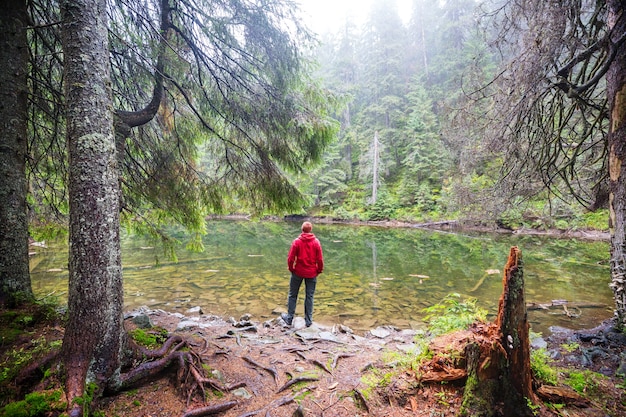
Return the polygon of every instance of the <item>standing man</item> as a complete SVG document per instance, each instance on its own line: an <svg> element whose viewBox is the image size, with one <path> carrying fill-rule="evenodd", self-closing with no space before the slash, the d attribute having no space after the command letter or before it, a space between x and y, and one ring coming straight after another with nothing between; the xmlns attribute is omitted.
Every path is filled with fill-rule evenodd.
<svg viewBox="0 0 626 417"><path fill-rule="evenodd" d="M312 224L307 221L302 224L300 236L293 241L287 258L288 268L291 273L290 286L288 298L288 313L282 313L281 318L285 321L287 325L291 325L294 317L299 289L303 280L305 283L305 322L307 327L311 326L312 322L313 306L313 302L317 276L322 273L324 264L322 250L320 242L312 232Z"/></svg>

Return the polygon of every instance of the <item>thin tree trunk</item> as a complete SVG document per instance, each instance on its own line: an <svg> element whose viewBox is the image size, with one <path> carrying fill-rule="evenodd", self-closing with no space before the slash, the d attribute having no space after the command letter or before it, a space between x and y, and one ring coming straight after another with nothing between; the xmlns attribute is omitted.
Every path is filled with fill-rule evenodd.
<svg viewBox="0 0 626 417"><path fill-rule="evenodd" d="M377 201L377 197L379 169L379 147L378 132L375 132L373 143L373 172L372 177L373 175L372 186L372 204L375 205Z"/></svg>
<svg viewBox="0 0 626 417"><path fill-rule="evenodd" d="M123 293L119 233L120 192L113 123L106 15L106 0L63 0L61 4L63 25L62 30L65 72L65 94L67 105L67 136L69 159L70 242L68 311L69 315L63 342L62 355L66 372L66 387L72 416L82 415L80 407L72 407L72 400L84 393L85 382L95 382L100 389L109 384L120 368L120 354L123 331L122 322Z"/></svg>
<svg viewBox="0 0 626 417"><path fill-rule="evenodd" d="M610 191L609 202L611 243L610 247L611 269L611 287L613 291L616 305L616 315L618 327L623 327L626 319L626 177L625 173L626 153L626 43L621 42L606 77L607 83L607 95L609 103L610 125L608 137L609 157ZM609 26L613 33L612 40L615 41L626 34L626 0L609 0L607 2L609 13Z"/></svg>
<svg viewBox="0 0 626 417"><path fill-rule="evenodd" d="M28 245L28 224L26 199L27 185L25 167L27 148L27 92L28 46L26 32L27 13L25 0L7 0L0 9L0 87L0 305L13 306L33 298L29 270Z"/></svg>

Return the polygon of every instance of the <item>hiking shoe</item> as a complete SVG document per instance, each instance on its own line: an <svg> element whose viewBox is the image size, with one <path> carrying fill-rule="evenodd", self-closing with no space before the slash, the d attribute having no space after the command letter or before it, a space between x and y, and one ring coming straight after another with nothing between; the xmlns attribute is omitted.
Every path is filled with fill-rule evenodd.
<svg viewBox="0 0 626 417"><path fill-rule="evenodd" d="M286 313L281 313L280 316L283 321L288 325L292 325L292 321L293 319L289 317L290 316Z"/></svg>

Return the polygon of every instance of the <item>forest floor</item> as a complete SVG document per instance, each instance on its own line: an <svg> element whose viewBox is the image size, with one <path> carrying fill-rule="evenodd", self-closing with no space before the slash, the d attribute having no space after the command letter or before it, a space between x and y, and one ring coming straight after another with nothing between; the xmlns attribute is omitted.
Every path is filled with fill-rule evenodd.
<svg viewBox="0 0 626 417"><path fill-rule="evenodd" d="M408 366L410 354L415 349L416 331L388 327L375 329L358 335L341 326L326 327L315 323L307 329L301 318L294 321L294 326L286 326L279 317L262 323L255 323L253 318L245 317L238 321L226 321L214 316L198 314L185 316L156 310L144 312L155 327L145 331L157 333L159 328L181 335L190 341L190 347L200 355L210 375L224 386L239 386L232 390L208 390L205 394L206 402L184 390L174 370L163 373L129 391L103 398L92 416L145 417L194 416L185 412L197 407L224 404L231 408L214 415L225 416L325 416L329 417L356 416L454 416L458 414L463 394L463 383L426 383L420 380L420 367ZM546 338L547 348L555 358L550 365L558 370L561 379L574 374L584 377L582 393L567 400L560 398L545 402L536 412L539 416L626 416L625 378L615 376L626 349L626 339L623 334L613 332L609 324L605 323L597 328L583 331L567 331L563 329ZM37 348L43 338L49 341L61 340L63 332L61 325L34 326L10 344L3 343L0 349L0 368L7 366L7 353ZM136 328L133 318L124 321L130 331ZM572 359L578 352L590 360ZM437 342L440 346L449 343L445 340Z"/></svg>

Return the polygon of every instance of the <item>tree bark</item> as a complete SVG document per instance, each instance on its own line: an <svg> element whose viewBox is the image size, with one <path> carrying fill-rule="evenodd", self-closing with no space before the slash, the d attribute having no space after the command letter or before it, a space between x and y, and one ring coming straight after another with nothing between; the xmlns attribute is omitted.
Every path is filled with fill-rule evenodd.
<svg viewBox="0 0 626 417"><path fill-rule="evenodd" d="M537 399L532 388L532 375L530 365L530 343L529 332L530 326L528 321L524 290L523 266L521 252L517 247L512 247L509 256L505 269L503 281L503 293L500 300L498 315L495 323L498 327L501 338L500 342L506 353L502 386L506 400L504 410L506 415L534 415L528 406L528 402L537 403Z"/></svg>
<svg viewBox="0 0 626 417"><path fill-rule="evenodd" d="M465 349L467 376L461 414L471 416L492 416L496 414L495 406L501 400L504 416L534 416L533 411L529 404L536 404L538 400L532 389L532 375L530 365L530 352L529 329L524 292L523 266L521 252L517 247L512 247L505 268L503 280L503 291L499 304L498 315L486 339L489 343L469 343Z"/></svg>
<svg viewBox="0 0 626 417"><path fill-rule="evenodd" d="M71 417L82 415L82 409L71 402L84 393L85 383L96 383L99 389L114 383L120 369L120 353L124 334L122 324L123 293L119 233L120 190L113 123L113 110L111 97L106 12L106 0L63 0L61 4L65 78L65 94L67 106L67 136L69 160L69 193L70 213L69 236L69 269L68 320L63 341L62 356L66 372L66 386Z"/></svg>
<svg viewBox="0 0 626 417"><path fill-rule="evenodd" d="M26 2L22 0L8 0L0 9L0 97L0 305L12 307L23 301L31 300L33 296L29 271L27 202L26 204L27 184L25 167L27 148L27 93L28 45L26 31L27 13Z"/></svg>
<svg viewBox="0 0 626 417"><path fill-rule="evenodd" d="M607 91L607 96L609 104L609 117L610 121L608 138L609 160L610 194L609 199L611 243L610 247L611 271L611 286L615 297L617 326L622 328L626 319L626 176L624 171L626 159L626 43L617 44L613 43L612 48L617 48L616 54L606 75ZM626 0L607 0L609 28L612 32L611 42L615 42L626 34Z"/></svg>

